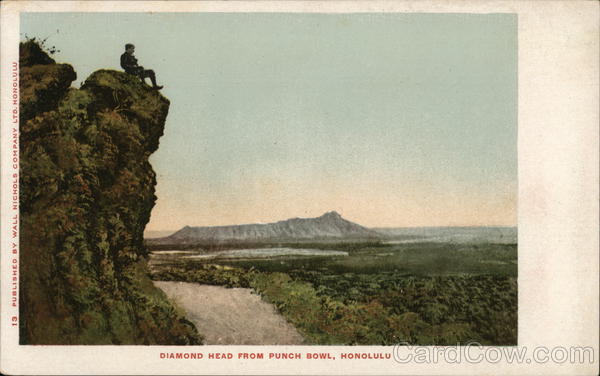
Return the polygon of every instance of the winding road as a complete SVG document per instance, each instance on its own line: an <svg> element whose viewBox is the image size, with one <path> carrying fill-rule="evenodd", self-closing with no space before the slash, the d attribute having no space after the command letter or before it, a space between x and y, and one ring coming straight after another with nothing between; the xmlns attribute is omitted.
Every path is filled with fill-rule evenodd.
<svg viewBox="0 0 600 376"><path fill-rule="evenodd" d="M184 282L154 281L155 285L167 294L169 298L186 311L186 318L194 323L198 330L204 337L206 345L299 345L304 344L304 340L294 327L286 321L284 317L277 313L274 306L265 302L250 289L242 288L229 288Z"/></svg>

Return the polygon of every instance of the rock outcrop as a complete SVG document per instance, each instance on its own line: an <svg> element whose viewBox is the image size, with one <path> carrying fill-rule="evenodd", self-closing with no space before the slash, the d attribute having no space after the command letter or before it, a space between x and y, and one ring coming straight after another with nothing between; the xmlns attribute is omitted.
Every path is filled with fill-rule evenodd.
<svg viewBox="0 0 600 376"><path fill-rule="evenodd" d="M20 45L21 114L20 118L21 176L21 249L20 336L22 344L197 344L202 341L196 330L151 282L145 265L147 253L143 243L143 232L155 202L155 174L147 159L158 148L170 102L158 92L145 85L137 78L122 72L107 70L95 71L78 90L70 86L77 76L69 64L56 64L35 42L29 41Z"/></svg>

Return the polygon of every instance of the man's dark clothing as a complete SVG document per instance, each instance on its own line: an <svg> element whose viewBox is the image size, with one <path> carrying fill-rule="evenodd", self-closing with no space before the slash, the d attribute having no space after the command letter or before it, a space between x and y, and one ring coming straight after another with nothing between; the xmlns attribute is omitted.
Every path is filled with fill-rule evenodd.
<svg viewBox="0 0 600 376"><path fill-rule="evenodd" d="M137 65L137 59L131 54L126 52L121 55L120 62L121 67L126 71L124 72L140 77L143 82L145 82L145 78L150 78L154 88L163 88L157 86L156 81L155 74L153 70L148 70L141 66Z"/></svg>
<svg viewBox="0 0 600 376"><path fill-rule="evenodd" d="M133 55L126 52L121 55L120 62L121 67L128 73L131 74L138 74L140 69L138 68L142 68L144 67L139 67L137 63L137 59Z"/></svg>

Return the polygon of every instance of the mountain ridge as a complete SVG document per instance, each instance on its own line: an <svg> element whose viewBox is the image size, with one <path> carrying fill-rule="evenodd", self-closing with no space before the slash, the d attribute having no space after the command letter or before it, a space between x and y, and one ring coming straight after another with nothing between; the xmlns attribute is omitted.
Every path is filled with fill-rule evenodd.
<svg viewBox="0 0 600 376"><path fill-rule="evenodd" d="M256 241L289 240L330 239L363 238L378 238L382 236L375 231L345 219L335 211L330 211L318 217L304 218L296 217L269 223L257 223L237 225L213 226L185 226L171 235L163 238L153 239L156 243L167 243L171 242L186 243L208 241L214 242L229 241Z"/></svg>

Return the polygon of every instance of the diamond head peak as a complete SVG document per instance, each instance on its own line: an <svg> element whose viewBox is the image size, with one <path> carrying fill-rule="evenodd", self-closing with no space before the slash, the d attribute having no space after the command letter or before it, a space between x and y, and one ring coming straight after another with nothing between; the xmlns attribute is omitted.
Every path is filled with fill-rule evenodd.
<svg viewBox="0 0 600 376"><path fill-rule="evenodd" d="M249 224L222 226L216 226L194 227L186 226L168 237L152 240L153 244L168 243L175 243L179 244L232 241L281 241L304 240L375 239L381 238L382 234L345 219L338 212L332 211L315 218L293 218L272 223L262 224Z"/></svg>
<svg viewBox="0 0 600 376"><path fill-rule="evenodd" d="M164 237L166 232L159 232L164 236L157 237L147 236L146 243L150 246L156 246L162 249L166 246L171 246L177 248L201 245L258 243L262 244L269 243L294 242L301 243L311 242L320 243L370 241L384 241L389 243L440 242L463 243L478 243L482 242L503 243L515 243L517 234L515 227L426 227L404 228L369 228L345 219L337 211L329 211L318 217L308 218L301 218L297 217L270 223L261 223L219 226L186 226Z"/></svg>

